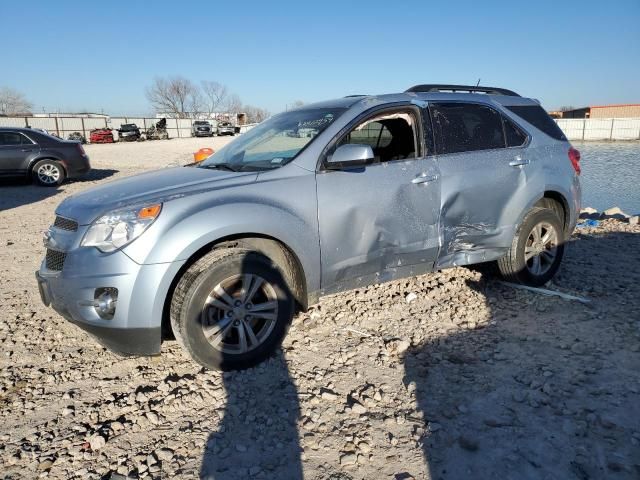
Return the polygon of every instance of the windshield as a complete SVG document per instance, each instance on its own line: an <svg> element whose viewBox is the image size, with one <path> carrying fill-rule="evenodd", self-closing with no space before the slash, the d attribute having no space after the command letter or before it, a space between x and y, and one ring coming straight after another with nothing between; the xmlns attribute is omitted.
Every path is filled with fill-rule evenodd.
<svg viewBox="0 0 640 480"><path fill-rule="evenodd" d="M270 118L247 132L201 163L200 168L216 168L216 165L223 165L230 169L238 171L254 171L278 168L293 160L312 139L323 131L346 110L339 108L331 109L308 109L285 112Z"/></svg>

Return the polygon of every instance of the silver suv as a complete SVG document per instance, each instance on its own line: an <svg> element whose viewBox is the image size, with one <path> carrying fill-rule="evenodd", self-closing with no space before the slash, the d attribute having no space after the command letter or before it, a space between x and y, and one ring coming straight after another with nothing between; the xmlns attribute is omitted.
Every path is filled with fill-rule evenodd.
<svg viewBox="0 0 640 480"><path fill-rule="evenodd" d="M552 278L560 266L565 241L575 226L580 205L579 155L538 102L499 88L440 85L419 85L399 94L349 97L310 105L275 116L252 129L197 166L159 170L119 180L67 198L57 209L55 222L45 236L47 252L37 277L43 301L70 321L95 335L107 347L125 354L159 354L162 340L174 336L194 360L208 368L241 369L265 359L278 347L296 310L317 302L322 295L459 265L496 261L501 274L512 281L540 286Z"/></svg>

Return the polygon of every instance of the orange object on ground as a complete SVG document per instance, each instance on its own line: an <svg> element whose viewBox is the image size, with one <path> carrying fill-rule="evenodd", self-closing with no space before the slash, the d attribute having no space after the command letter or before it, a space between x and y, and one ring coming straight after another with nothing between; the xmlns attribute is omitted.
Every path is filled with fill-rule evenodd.
<svg viewBox="0 0 640 480"><path fill-rule="evenodd" d="M201 149L194 153L194 158L195 162L200 162L204 160L210 156L214 153L215 153L213 149L209 148L201 148Z"/></svg>

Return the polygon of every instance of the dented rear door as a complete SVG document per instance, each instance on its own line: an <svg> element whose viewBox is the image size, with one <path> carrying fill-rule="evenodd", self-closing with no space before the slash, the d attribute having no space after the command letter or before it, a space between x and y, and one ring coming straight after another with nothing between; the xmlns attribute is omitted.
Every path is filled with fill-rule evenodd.
<svg viewBox="0 0 640 480"><path fill-rule="evenodd" d="M524 206L518 199L520 191L524 191L527 175L527 169L531 167L526 148L506 148L502 124L502 116L498 111L486 105L461 102L435 103L430 104L430 108L435 135L439 171L441 176L441 214L440 223L442 246L437 263L438 268L482 262L499 258L509 247L513 238L514 227L513 221Z"/></svg>

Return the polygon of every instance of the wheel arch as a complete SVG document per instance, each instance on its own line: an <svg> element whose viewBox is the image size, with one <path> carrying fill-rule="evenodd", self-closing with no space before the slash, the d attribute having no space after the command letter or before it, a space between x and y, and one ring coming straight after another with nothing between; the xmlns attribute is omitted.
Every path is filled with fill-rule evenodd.
<svg viewBox="0 0 640 480"><path fill-rule="evenodd" d="M564 228L565 237L569 235L570 223L570 215L569 204L564 195L557 191L553 190L546 190L543 195L533 206L548 208L555 211L558 215Z"/></svg>
<svg viewBox="0 0 640 480"><path fill-rule="evenodd" d="M171 282L165 298L162 313L162 339L169 338L173 335L170 319L170 311L173 294L179 281L187 269L206 254L215 249L242 247L252 249L263 254L273 261L282 271L295 298L298 309L305 311L316 299L311 298L307 288L307 281L303 265L295 251L288 245L280 240L268 235L256 233L244 233L225 236L205 244L190 256L175 275Z"/></svg>

